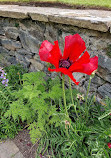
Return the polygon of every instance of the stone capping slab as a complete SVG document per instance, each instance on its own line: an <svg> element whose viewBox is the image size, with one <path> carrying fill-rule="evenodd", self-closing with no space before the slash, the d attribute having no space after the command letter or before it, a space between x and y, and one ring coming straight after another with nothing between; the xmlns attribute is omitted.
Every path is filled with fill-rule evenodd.
<svg viewBox="0 0 111 158"><path fill-rule="evenodd" d="M0 5L0 16L3 17L7 17L19 19L32 18L30 19L39 21L48 22L52 22L57 23L66 24L83 28L100 31L102 32L106 32L110 31L111 34L111 11L95 10L87 10L69 9L54 8L48 7L31 7L27 6L9 5Z"/></svg>

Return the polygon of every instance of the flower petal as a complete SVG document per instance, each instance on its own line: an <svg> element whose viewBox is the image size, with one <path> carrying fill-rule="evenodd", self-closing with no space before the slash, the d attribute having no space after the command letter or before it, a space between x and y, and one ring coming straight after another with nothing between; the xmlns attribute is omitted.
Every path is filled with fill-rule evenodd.
<svg viewBox="0 0 111 158"><path fill-rule="evenodd" d="M98 57L96 56L92 58L90 58L90 62L86 64L83 64L83 73L86 73L87 75L91 75L94 70L97 70L98 66Z"/></svg>
<svg viewBox="0 0 111 158"><path fill-rule="evenodd" d="M91 62L90 61L90 56L88 52L86 50L85 52L82 56L81 58L80 58L70 66L69 71L73 72L77 70L79 69L77 68L81 69L82 65L83 64Z"/></svg>
<svg viewBox="0 0 111 158"><path fill-rule="evenodd" d="M91 59L87 51L84 53L84 54L78 61L71 65L71 66L68 70L72 72L79 72L84 73L88 75L91 75L94 70L97 70L98 66L98 57L96 56L92 58Z"/></svg>
<svg viewBox="0 0 111 158"><path fill-rule="evenodd" d="M61 57L62 59L62 54L60 49L59 48L58 41L54 41L55 45L54 45L52 50L50 51L49 58L48 57L49 62L55 66L57 69L59 66L59 61Z"/></svg>
<svg viewBox="0 0 111 158"><path fill-rule="evenodd" d="M39 50L39 55L41 60L44 61L48 62L52 64L57 68L59 67L59 61L62 56L61 52L59 48L58 41L53 42L56 44L54 45L53 45L49 42L46 40L41 44L41 46Z"/></svg>
<svg viewBox="0 0 111 158"><path fill-rule="evenodd" d="M83 52L83 50L84 52L86 48L85 43L82 38L81 38L79 34L74 34L76 35L70 35L65 37L65 46L63 56L64 59L68 59L68 57L71 61L75 62L73 61L76 61Z"/></svg>
<svg viewBox="0 0 111 158"><path fill-rule="evenodd" d="M40 60L43 61L49 62L48 59L50 51L53 49L53 45L49 42L46 40L44 41L43 41L39 50L39 52Z"/></svg>
<svg viewBox="0 0 111 158"><path fill-rule="evenodd" d="M107 143L109 150L111 147L111 143Z"/></svg>
<svg viewBox="0 0 111 158"><path fill-rule="evenodd" d="M75 81L77 80L75 79L70 71L67 70L69 69L63 68L52 69L48 68L48 70L54 72L52 71L60 72L64 74L69 76L73 82L77 85L80 83Z"/></svg>

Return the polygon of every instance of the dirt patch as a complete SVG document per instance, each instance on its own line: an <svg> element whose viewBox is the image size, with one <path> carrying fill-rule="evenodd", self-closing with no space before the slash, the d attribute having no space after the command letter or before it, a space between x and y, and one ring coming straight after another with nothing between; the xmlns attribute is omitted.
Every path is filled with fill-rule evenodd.
<svg viewBox="0 0 111 158"><path fill-rule="evenodd" d="M93 9L102 10L106 10L111 11L111 8L99 6L92 6L78 5L71 5L62 3L54 2L12 2L9 1L5 2L0 2L0 4L5 5L15 5L26 6L41 7L54 7L58 8L73 9Z"/></svg>
<svg viewBox="0 0 111 158"><path fill-rule="evenodd" d="M39 144L38 142L33 145L31 141L30 142L30 138L29 131L27 129L23 129L23 130L19 132L17 136L13 139L13 141L19 149L19 151L23 154L24 158L36 158L36 156L41 158L49 158L53 157L51 156L52 154L50 148L48 152L49 153L45 152L43 156L41 153L38 155L37 154L37 148ZM43 149L44 151L44 148Z"/></svg>
<svg viewBox="0 0 111 158"><path fill-rule="evenodd" d="M19 132L17 136L15 137L13 141L19 149L21 153L22 153L25 158L35 158L36 156L36 152L38 145L38 144L33 145L30 140L30 138L29 131L25 129L25 130Z"/></svg>

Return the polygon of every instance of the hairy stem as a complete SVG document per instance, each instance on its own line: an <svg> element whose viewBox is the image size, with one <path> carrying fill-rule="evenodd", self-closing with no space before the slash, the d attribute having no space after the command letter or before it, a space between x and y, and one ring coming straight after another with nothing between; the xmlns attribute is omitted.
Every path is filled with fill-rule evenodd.
<svg viewBox="0 0 111 158"><path fill-rule="evenodd" d="M66 101L65 88L65 84L64 79L65 81L65 75L63 74L62 78L62 82L63 94L63 98L65 110L66 115L69 120L69 115L67 110ZM68 128L66 128L66 129L66 134L69 139Z"/></svg>
<svg viewBox="0 0 111 158"><path fill-rule="evenodd" d="M71 79L69 77L69 86L71 97L72 104L73 104L76 115L78 118L78 114L76 109L76 105L74 105L73 97L72 92L71 83Z"/></svg>
<svg viewBox="0 0 111 158"><path fill-rule="evenodd" d="M63 94L63 98L65 110L66 116L68 116L69 117L66 104L66 98L65 91L65 87L64 83L65 75L63 73L62 80L62 84Z"/></svg>
<svg viewBox="0 0 111 158"><path fill-rule="evenodd" d="M86 119L88 116L88 109L87 104L89 91L90 87L91 81L92 78L90 77L87 90L85 101L85 107Z"/></svg>
<svg viewBox="0 0 111 158"><path fill-rule="evenodd" d="M22 85L20 74L19 72L17 73L19 77L20 85Z"/></svg>

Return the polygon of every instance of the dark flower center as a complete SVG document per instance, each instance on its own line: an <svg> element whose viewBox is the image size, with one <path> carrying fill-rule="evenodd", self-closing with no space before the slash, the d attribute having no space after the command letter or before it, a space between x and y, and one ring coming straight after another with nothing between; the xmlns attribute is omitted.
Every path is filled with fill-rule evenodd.
<svg viewBox="0 0 111 158"><path fill-rule="evenodd" d="M70 60L69 59L65 60L64 59L60 59L59 63L59 67L62 68L67 68L68 69L72 64Z"/></svg>

